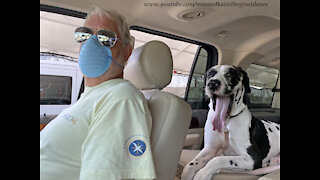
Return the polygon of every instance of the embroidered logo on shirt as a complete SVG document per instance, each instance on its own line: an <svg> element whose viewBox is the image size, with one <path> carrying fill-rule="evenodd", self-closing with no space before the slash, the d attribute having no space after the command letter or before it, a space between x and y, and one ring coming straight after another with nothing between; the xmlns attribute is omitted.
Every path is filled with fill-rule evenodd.
<svg viewBox="0 0 320 180"><path fill-rule="evenodd" d="M145 153L146 149L147 148L145 143L141 140L133 140L135 141L131 142L128 148L129 153L134 156L137 157L143 155Z"/></svg>
<svg viewBox="0 0 320 180"><path fill-rule="evenodd" d="M75 117L69 114L64 114L66 115L62 115L64 116L62 117L68 121L72 122L72 124L75 124L77 120Z"/></svg>
<svg viewBox="0 0 320 180"><path fill-rule="evenodd" d="M140 133L136 133L129 136L125 141L123 145L123 150L124 150L133 158L139 158L143 156L148 150L149 139L148 136L145 135Z"/></svg>

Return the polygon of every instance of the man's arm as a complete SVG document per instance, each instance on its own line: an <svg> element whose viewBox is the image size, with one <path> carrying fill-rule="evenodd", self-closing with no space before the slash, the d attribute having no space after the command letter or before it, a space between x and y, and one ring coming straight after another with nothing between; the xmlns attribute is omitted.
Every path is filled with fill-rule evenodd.
<svg viewBox="0 0 320 180"><path fill-rule="evenodd" d="M82 147L82 164L81 168L80 179L119 179L119 177L126 179L145 178L150 179L155 178L155 174L150 141L151 115L143 100L131 100L123 99L110 104L101 104L99 109L97 109L89 129L87 137Z"/></svg>

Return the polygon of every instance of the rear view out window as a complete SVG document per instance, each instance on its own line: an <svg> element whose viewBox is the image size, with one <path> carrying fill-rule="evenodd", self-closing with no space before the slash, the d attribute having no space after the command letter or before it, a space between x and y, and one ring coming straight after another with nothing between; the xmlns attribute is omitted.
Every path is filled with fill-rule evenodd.
<svg viewBox="0 0 320 180"><path fill-rule="evenodd" d="M250 80L250 84L251 92L249 95L250 100L252 108L253 107L271 107L272 102L274 94L275 93L271 90L276 87L277 80L279 76L279 70L277 69L259 65L255 64L251 64L246 71L248 74Z"/></svg>
<svg viewBox="0 0 320 180"><path fill-rule="evenodd" d="M40 105L67 105L71 104L71 93L72 81L72 77L62 76L61 76L40 75Z"/></svg>

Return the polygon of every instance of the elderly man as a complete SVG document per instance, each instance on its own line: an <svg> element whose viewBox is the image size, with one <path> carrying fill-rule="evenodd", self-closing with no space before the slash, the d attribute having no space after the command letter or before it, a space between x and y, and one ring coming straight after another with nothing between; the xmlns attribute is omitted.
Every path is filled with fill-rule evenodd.
<svg viewBox="0 0 320 180"><path fill-rule="evenodd" d="M67 179L72 180L92 180L147 179L155 179L155 173L150 143L151 115L143 95L130 82L123 79L123 69L132 51L132 42L127 25L123 16L114 11L106 11L94 6L89 11L83 27L77 28L75 32L75 40L81 44L79 59L79 65L85 79L85 89L79 100L73 105L62 112L43 129L40 134L40 179L47 180Z"/></svg>

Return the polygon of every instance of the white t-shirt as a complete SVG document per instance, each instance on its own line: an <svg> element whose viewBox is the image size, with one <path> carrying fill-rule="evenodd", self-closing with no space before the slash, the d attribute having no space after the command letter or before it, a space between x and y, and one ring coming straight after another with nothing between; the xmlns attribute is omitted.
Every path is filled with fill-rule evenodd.
<svg viewBox="0 0 320 180"><path fill-rule="evenodd" d="M40 134L40 180L98 180L102 179L106 180L133 179L156 179L150 142L150 136L152 119L145 99L142 93L133 86L129 81L121 79L113 79L100 84L94 87L86 87L84 92L76 103L63 111L42 130Z"/></svg>

